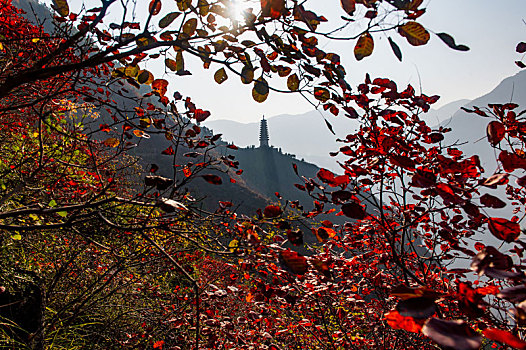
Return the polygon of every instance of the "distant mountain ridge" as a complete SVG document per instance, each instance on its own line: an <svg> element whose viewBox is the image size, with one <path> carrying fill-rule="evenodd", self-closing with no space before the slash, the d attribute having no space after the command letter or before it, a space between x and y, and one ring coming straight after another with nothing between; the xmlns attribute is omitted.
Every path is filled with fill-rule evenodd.
<svg viewBox="0 0 526 350"><path fill-rule="evenodd" d="M335 141L339 138L344 140L346 135L357 130L359 126L359 122L341 115L336 117L326 112L314 110L306 113L295 115L284 114L267 118L270 137L270 144L284 152L294 154L299 159L303 159L320 167L329 169L339 174L343 171L337 163L337 159L344 160L346 158L333 158L328 153L338 151L342 144ZM223 139L234 143L240 147L246 147L257 144L259 132L259 122L243 123L227 120L206 120L205 125L216 133L221 133ZM436 124L451 117L463 105L467 104L470 100L458 100L445 105L437 110L431 110L423 116L431 125ZM336 135L332 134L325 123L324 118L331 124Z"/></svg>

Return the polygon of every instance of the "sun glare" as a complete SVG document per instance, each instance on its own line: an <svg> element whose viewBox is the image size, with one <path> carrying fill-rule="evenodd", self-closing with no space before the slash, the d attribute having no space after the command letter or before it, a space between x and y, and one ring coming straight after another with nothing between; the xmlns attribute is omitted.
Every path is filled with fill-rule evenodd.
<svg viewBox="0 0 526 350"><path fill-rule="evenodd" d="M244 20L244 12L250 8L254 8L253 3L253 1L247 0L232 0L230 10L231 18L236 21L241 22L245 21Z"/></svg>

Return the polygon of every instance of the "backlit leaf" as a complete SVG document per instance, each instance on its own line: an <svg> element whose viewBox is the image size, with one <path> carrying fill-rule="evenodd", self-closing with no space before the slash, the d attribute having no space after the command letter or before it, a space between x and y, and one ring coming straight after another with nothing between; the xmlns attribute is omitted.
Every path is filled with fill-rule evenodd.
<svg viewBox="0 0 526 350"><path fill-rule="evenodd" d="M295 73L291 75L290 75L287 80L287 85L288 89L292 91L296 91L299 89L299 85L300 81L296 73Z"/></svg>
<svg viewBox="0 0 526 350"><path fill-rule="evenodd" d="M282 210L279 206L275 205L269 205L264 209L263 214L264 216L268 218L273 218L277 217L281 215L283 211Z"/></svg>
<svg viewBox="0 0 526 350"><path fill-rule="evenodd" d="M117 147L120 143L120 141L118 139L114 138L108 138L102 143L108 147L112 147L113 148Z"/></svg>
<svg viewBox="0 0 526 350"><path fill-rule="evenodd" d="M156 15L160 12L162 6L161 1L162 0L151 0L150 4L149 5L149 12L153 15L155 16Z"/></svg>
<svg viewBox="0 0 526 350"><path fill-rule="evenodd" d="M260 0L262 16L265 17L269 17L273 19L277 19L281 17L282 13L283 15L286 9L285 6L285 0Z"/></svg>
<svg viewBox="0 0 526 350"><path fill-rule="evenodd" d="M496 237L509 243L515 241L519 236L521 232L520 226L518 222L513 222L504 218L488 218L488 227L491 233Z"/></svg>
<svg viewBox="0 0 526 350"><path fill-rule="evenodd" d="M280 259L293 273L297 274L302 275L306 273L308 269L307 259L303 256L296 252L287 249L280 252Z"/></svg>
<svg viewBox="0 0 526 350"><path fill-rule="evenodd" d="M195 32L197 27L198 22L196 18L190 18L183 26L183 33L187 34L190 38Z"/></svg>
<svg viewBox="0 0 526 350"><path fill-rule="evenodd" d="M326 88L320 87L315 87L314 90L314 95L316 99L322 102L325 102L329 100L330 98L330 92Z"/></svg>
<svg viewBox="0 0 526 350"><path fill-rule="evenodd" d="M269 93L269 89L268 84L263 78L259 78L256 82L255 80L254 86L252 90L252 95L254 100L260 103L264 102L267 98Z"/></svg>
<svg viewBox="0 0 526 350"><path fill-rule="evenodd" d="M396 311L392 311L385 314L386 322L394 329L401 329L405 330L409 332L418 333L421 331L423 322L420 320L416 320L411 317L402 316Z"/></svg>
<svg viewBox="0 0 526 350"><path fill-rule="evenodd" d="M374 49L374 42L372 37L369 32L365 32L367 33L362 34L358 40L355 46L354 51L355 58L359 61L363 59L363 58L371 55Z"/></svg>
<svg viewBox="0 0 526 350"><path fill-rule="evenodd" d="M128 65L125 69L125 74L127 77L136 78L139 72L139 67L136 65Z"/></svg>
<svg viewBox="0 0 526 350"><path fill-rule="evenodd" d="M170 25L181 13L179 12L171 12L164 16L159 22L159 26L160 28L164 28Z"/></svg>
<svg viewBox="0 0 526 350"><path fill-rule="evenodd" d="M366 212L362 205L359 204L355 202L349 202L351 203L346 203L341 206L341 209L344 215L351 218L355 219L360 220L364 219L366 216Z"/></svg>
<svg viewBox="0 0 526 350"><path fill-rule="evenodd" d="M228 79L228 77L224 68L220 68L220 69L216 71L214 75L214 79L216 83L221 84Z"/></svg>
<svg viewBox="0 0 526 350"><path fill-rule="evenodd" d="M500 141L504 138L506 131L505 127L504 126L501 122L497 121L491 121L488 125L486 130L488 142L493 146L495 146L500 143Z"/></svg>
<svg viewBox="0 0 526 350"><path fill-rule="evenodd" d="M53 0L53 7L57 12L60 16L64 17L68 15L69 13L69 6L67 0Z"/></svg>
<svg viewBox="0 0 526 350"><path fill-rule="evenodd" d="M164 79L157 79L153 81L151 85L153 89L159 93L162 97L167 91L167 89L168 81Z"/></svg>
<svg viewBox="0 0 526 350"><path fill-rule="evenodd" d="M244 66L242 69L241 74L241 80L243 84L249 84L253 82L254 76L254 72L253 68L248 66Z"/></svg>
<svg viewBox="0 0 526 350"><path fill-rule="evenodd" d="M341 6L346 13L350 15L353 15L356 5L356 1L354 0L340 0Z"/></svg>
<svg viewBox="0 0 526 350"><path fill-rule="evenodd" d="M165 64L169 69L173 71L177 71L177 64L175 60L168 58L166 59L165 60Z"/></svg>
<svg viewBox="0 0 526 350"><path fill-rule="evenodd" d="M418 46L426 44L430 40L430 35L428 31L420 24L414 21L410 21L403 25L398 28L399 33L408 40L409 43L414 46Z"/></svg>

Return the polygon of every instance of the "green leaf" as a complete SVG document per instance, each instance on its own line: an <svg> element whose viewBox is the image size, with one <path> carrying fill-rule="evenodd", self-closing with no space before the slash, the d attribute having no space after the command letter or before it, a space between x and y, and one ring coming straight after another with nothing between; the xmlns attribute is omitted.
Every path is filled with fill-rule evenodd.
<svg viewBox="0 0 526 350"><path fill-rule="evenodd" d="M62 217L66 217L67 216L67 212L65 211L61 211L57 212L58 215Z"/></svg>
<svg viewBox="0 0 526 350"><path fill-rule="evenodd" d="M57 203L54 199L52 200L48 203L48 206L52 208L58 205L57 204Z"/></svg>
<svg viewBox="0 0 526 350"><path fill-rule="evenodd" d="M19 233L15 233L15 234L11 236L11 239L18 241L22 239L22 237Z"/></svg>
<svg viewBox="0 0 526 350"><path fill-rule="evenodd" d="M390 45L393 52L400 62L402 61L402 53L398 45L393 41L391 37L388 37L388 40Z"/></svg>
<svg viewBox="0 0 526 350"><path fill-rule="evenodd" d="M455 42L454 38L450 35L446 33L437 33L437 36L452 49L460 51L469 51L469 47L465 45L457 45Z"/></svg>

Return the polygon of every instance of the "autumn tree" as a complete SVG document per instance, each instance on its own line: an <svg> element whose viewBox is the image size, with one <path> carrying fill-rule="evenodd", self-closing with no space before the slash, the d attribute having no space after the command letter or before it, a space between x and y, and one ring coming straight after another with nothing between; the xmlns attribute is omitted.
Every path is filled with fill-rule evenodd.
<svg viewBox="0 0 526 350"><path fill-rule="evenodd" d="M373 54L376 33L386 33L394 55L401 60L400 38L415 46L426 45L431 35L418 21L425 11L420 0L341 1L343 28L357 28L350 38L337 36L338 30L324 28L326 17L309 10L309 1L259 0L238 19L230 1L149 1L142 17L136 18L114 0L102 1L100 7L72 9L65 0L54 1L56 31L50 34L24 20L8 0L2 0L0 23L1 199L2 285L2 333L8 346L101 347L159 348L173 346L184 348L359 348L431 348L439 346L476 350L485 338L523 349L522 333L524 295L520 217L503 218L490 215L485 208L500 208L506 203L481 189L506 186L507 197L524 205L523 178L516 172L526 168L521 114L513 104L493 105L468 111L494 120L488 124L488 142L499 151L499 172L485 175L477 155L464 155L457 146L444 143L445 128L432 129L420 118L439 97L417 93L412 86L400 87L388 78L370 78L352 89L338 54L322 50L320 43L329 40L352 40L357 61ZM314 196L314 210L304 212L295 200L266 206L252 218L234 214L231 202L219 202L216 212L204 212L181 187L194 179L220 185L222 172L233 178L241 173L235 161L212 152L221 145L219 137L203 133L198 125L211 115L182 92L167 92L171 82L145 69L146 63L162 62L166 75L175 81L191 74L184 64L191 56L201 61L204 69L219 67L211 74L219 85L234 76L251 89L254 100L264 103L269 93L301 93L316 107L360 121L360 130L346 137L339 151L347 157L340 176L322 168L315 179L300 178L297 187ZM311 228L319 243L307 258L291 248L302 245L302 233L292 213L315 219L321 213L345 216L349 221L342 226L325 219ZM134 163L147 137L170 143L158 153L171 161L149 165L145 173ZM472 238L487 231L510 245L511 250L470 243ZM469 50L444 32L436 35L453 50ZM451 263L464 256L473 260L465 269L451 268ZM473 282L470 270L487 277ZM31 318L19 317L30 310L40 310ZM501 311L512 308L513 318ZM516 186L508 180L517 176Z"/></svg>

